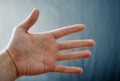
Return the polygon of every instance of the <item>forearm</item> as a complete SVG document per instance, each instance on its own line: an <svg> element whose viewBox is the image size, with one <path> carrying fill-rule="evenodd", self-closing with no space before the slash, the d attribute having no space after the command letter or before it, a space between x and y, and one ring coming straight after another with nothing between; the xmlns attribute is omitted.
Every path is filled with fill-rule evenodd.
<svg viewBox="0 0 120 81"><path fill-rule="evenodd" d="M4 52L0 53L0 81L14 81L17 77L16 69L12 60L7 52Z"/></svg>

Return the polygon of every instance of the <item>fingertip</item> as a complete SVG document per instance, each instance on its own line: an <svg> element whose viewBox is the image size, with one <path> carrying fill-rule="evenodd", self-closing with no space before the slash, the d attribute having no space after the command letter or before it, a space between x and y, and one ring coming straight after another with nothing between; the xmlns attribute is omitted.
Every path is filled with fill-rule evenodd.
<svg viewBox="0 0 120 81"><path fill-rule="evenodd" d="M92 55L90 50L86 50L86 57L91 57Z"/></svg>
<svg viewBox="0 0 120 81"><path fill-rule="evenodd" d="M38 8L34 8L35 11L38 12L39 12L39 9Z"/></svg>
<svg viewBox="0 0 120 81"><path fill-rule="evenodd" d="M81 67L80 69L80 74L84 73L83 72L83 69Z"/></svg>
<svg viewBox="0 0 120 81"><path fill-rule="evenodd" d="M95 41L92 39L90 39L90 40L92 44L91 46L93 46L91 47L95 46Z"/></svg>
<svg viewBox="0 0 120 81"><path fill-rule="evenodd" d="M89 41L89 45L90 47L94 47L95 45L95 41L92 39L87 40Z"/></svg>
<svg viewBox="0 0 120 81"><path fill-rule="evenodd" d="M39 9L37 8L33 8L33 9L30 15L28 16L35 15L33 16L37 18L34 19L37 19L39 15Z"/></svg>
<svg viewBox="0 0 120 81"><path fill-rule="evenodd" d="M79 68L79 72L78 70L77 74L82 74L83 73L83 69L81 68Z"/></svg>
<svg viewBox="0 0 120 81"><path fill-rule="evenodd" d="M33 8L33 10L35 10L39 11L39 9L37 8Z"/></svg>
<svg viewBox="0 0 120 81"><path fill-rule="evenodd" d="M39 15L39 9L38 8L34 8L33 11L35 11L36 15Z"/></svg>
<svg viewBox="0 0 120 81"><path fill-rule="evenodd" d="M87 27L83 24L76 24L76 27L77 25L80 29L81 30L85 30L86 28Z"/></svg>
<svg viewBox="0 0 120 81"><path fill-rule="evenodd" d="M75 70L74 70L73 74L82 74L83 73L83 69L79 67L74 67L77 69Z"/></svg>
<svg viewBox="0 0 120 81"><path fill-rule="evenodd" d="M80 24L81 26L82 27L84 28L82 29L86 29L86 26L84 24Z"/></svg>

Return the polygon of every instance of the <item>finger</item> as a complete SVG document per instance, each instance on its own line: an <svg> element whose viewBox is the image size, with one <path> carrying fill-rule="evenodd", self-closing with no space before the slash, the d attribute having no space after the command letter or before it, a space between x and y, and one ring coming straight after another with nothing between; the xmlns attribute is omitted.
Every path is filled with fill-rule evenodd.
<svg viewBox="0 0 120 81"><path fill-rule="evenodd" d="M77 32L79 32L85 29L85 26L81 24L77 24L79 25L73 25L66 27L61 28L51 31L51 33L56 39L70 34Z"/></svg>
<svg viewBox="0 0 120 81"><path fill-rule="evenodd" d="M68 49L79 48L92 47L95 45L95 42L91 39L87 40L74 40L61 42L58 43L59 50L64 50Z"/></svg>
<svg viewBox="0 0 120 81"><path fill-rule="evenodd" d="M32 25L35 24L35 23L37 20L39 16L39 10L36 8L34 9L33 10L29 16L28 16L26 20L21 23L20 26L26 33Z"/></svg>
<svg viewBox="0 0 120 81"><path fill-rule="evenodd" d="M63 73L68 74L81 74L83 72L82 68L76 67L71 67L59 65L56 65L54 71L55 72Z"/></svg>
<svg viewBox="0 0 120 81"><path fill-rule="evenodd" d="M76 52L64 53L58 54L58 61L72 60L79 59L87 58L91 56L91 52L88 50L84 51Z"/></svg>

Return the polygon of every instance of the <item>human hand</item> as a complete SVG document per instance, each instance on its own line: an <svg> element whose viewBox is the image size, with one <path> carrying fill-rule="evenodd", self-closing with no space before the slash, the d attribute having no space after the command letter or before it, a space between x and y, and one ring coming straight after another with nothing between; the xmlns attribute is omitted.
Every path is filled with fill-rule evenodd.
<svg viewBox="0 0 120 81"><path fill-rule="evenodd" d="M43 33L37 34L33 34L28 32L28 31L32 25L36 22L39 15L39 11L38 9L34 9L28 18L15 29L14 34L11 41L7 51L9 55L13 61L17 71L18 76L31 75L36 75L49 72L55 72L71 74L78 74L83 72L82 68L78 67L72 67L60 65L56 64L56 62L67 60L73 60L78 59L87 58L91 56L91 52L87 50L78 52L62 53L61 53L58 51L64 50L76 48L91 47L93 47L95 43L93 40L74 40L58 42L57 39L70 34L74 33L79 32L85 29L85 26L81 24L60 28L59 29Z"/></svg>

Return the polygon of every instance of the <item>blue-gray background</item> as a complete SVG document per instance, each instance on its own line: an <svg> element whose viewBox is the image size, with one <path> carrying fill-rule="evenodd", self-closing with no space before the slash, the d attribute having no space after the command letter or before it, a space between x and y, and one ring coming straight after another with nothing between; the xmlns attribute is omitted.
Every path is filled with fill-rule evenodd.
<svg viewBox="0 0 120 81"><path fill-rule="evenodd" d="M83 68L85 72L81 75L76 75L62 74L52 73L29 77L22 77L15 81L120 81L120 22L120 1L118 0L0 0L0 51L1 51L6 47L8 43L14 27L22 21L24 20L34 7L35 7L39 8L40 12L40 18L30 31L35 33L38 32L48 31L54 29L64 26L81 23L85 24L87 27L86 31L69 36L62 39L60 40L82 39L86 39L91 38L95 40L97 45L93 48L86 48L91 50L93 54L91 58L90 59L78 60L67 62L61 62L60 64L71 66L78 66ZM75 50L69 50L72 51L78 51L82 49L77 49Z"/></svg>

